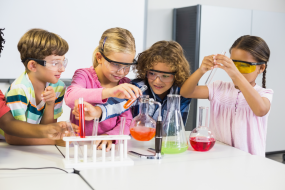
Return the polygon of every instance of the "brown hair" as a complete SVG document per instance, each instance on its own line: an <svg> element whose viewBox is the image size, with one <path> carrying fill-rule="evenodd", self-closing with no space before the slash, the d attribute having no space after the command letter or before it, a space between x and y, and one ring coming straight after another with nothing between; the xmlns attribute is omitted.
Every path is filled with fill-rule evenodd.
<svg viewBox="0 0 285 190"><path fill-rule="evenodd" d="M107 30L103 33L99 42L99 44L96 48L93 53L93 66L95 69L98 65L98 63L96 57L96 53L100 51L103 47L103 42L106 37L106 39L104 45L104 47L103 52L105 56L111 55L109 54L113 52L122 53L120 52L134 54L136 53L135 40L132 34L128 30L121 28L117 27L115 28L111 28Z"/></svg>
<svg viewBox="0 0 285 190"><path fill-rule="evenodd" d="M190 66L184 55L183 49L180 45L180 44L174 41L159 41L154 44L148 49L141 53L138 58L138 63L135 68L135 72L137 73L137 78L144 79L146 78L147 71L148 71L153 68L153 66L157 63L162 62L160 63L165 63L171 67L172 72L176 72L174 82L177 86L181 87L182 85L187 79L190 75Z"/></svg>
<svg viewBox="0 0 285 190"><path fill-rule="evenodd" d="M30 30L24 34L18 43L18 50L20 53L21 59L23 63L26 68L26 71L28 71L27 66L29 60L27 60L28 58L43 59L48 56L51 55L56 55L63 56L68 51L69 47L67 42L62 38L58 35L47 31L42 29L32 29Z"/></svg>
<svg viewBox="0 0 285 190"><path fill-rule="evenodd" d="M5 44L5 41L3 37L2 38L2 34L4 36L3 32L2 31L2 30L6 29L4 28L5 29L0 29L0 55L1 57L1 53L2 51L4 46L2 45Z"/></svg>
<svg viewBox="0 0 285 190"><path fill-rule="evenodd" d="M265 62L265 69L263 72L262 84L263 88L266 88L266 75L267 63L269 60L270 54L270 50L268 46L265 41L261 38L256 36L255 36L246 35L242 36L236 40L230 49L230 53L233 48L240 49L244 50L250 53L254 58L257 62Z"/></svg>

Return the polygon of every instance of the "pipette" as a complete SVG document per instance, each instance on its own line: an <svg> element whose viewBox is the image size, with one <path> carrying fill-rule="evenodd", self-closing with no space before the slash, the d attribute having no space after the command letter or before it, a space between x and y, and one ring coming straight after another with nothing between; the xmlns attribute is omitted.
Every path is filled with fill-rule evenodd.
<svg viewBox="0 0 285 190"><path fill-rule="evenodd" d="M210 73L205 83L205 85L211 84L210 83L215 74L217 70L217 68L213 68ZM226 52L224 50L221 54L225 55Z"/></svg>
<svg viewBox="0 0 285 190"><path fill-rule="evenodd" d="M124 109L128 109L135 101L137 99L130 99L124 104L123 108L124 106ZM146 90L147 90L148 87L145 85L144 85L139 89L143 92L142 93Z"/></svg>

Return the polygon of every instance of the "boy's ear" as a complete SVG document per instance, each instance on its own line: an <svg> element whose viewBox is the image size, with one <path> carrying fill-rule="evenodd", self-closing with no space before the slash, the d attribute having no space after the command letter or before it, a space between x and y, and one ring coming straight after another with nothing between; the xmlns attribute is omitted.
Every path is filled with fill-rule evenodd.
<svg viewBox="0 0 285 190"><path fill-rule="evenodd" d="M36 72L37 68L37 63L35 61L31 60L27 63L27 69L31 72Z"/></svg>
<svg viewBox="0 0 285 190"><path fill-rule="evenodd" d="M97 52L96 55L96 57L98 64L102 64L103 62L103 57L100 52Z"/></svg>

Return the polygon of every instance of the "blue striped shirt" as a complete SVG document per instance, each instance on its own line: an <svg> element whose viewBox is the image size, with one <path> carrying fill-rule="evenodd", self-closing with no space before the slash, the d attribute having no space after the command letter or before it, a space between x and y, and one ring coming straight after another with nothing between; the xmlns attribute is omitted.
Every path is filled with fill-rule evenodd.
<svg viewBox="0 0 285 190"><path fill-rule="evenodd" d="M96 105L99 106L102 110L102 114L101 121L117 116L121 114L126 111L132 107L132 113L133 117L137 116L139 113L139 103L138 101L134 102L130 108L126 109L123 108L123 105L129 100L114 98L109 98L106 104L100 104ZM163 120L167 112L167 95L163 100L156 94L155 94L151 88L148 83L143 80L139 79L135 79L131 81L131 85L132 84L140 88L144 85L147 85L148 89L144 91L143 95L149 95L149 98L153 98L155 101L160 102L162 106L161 113ZM191 99L187 98L185 98L181 96L180 103L180 110L182 117L184 125L186 124L188 114L190 105ZM154 104L150 105L149 106L149 115L155 120L157 120L158 116L158 105ZM180 87L173 85L169 91L177 94L180 94Z"/></svg>

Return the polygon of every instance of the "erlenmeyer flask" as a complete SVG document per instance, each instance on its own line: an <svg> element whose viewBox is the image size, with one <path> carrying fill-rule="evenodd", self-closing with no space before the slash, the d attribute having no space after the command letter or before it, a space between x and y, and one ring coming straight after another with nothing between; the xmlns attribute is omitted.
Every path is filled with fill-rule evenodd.
<svg viewBox="0 0 285 190"><path fill-rule="evenodd" d="M172 154L181 153L187 150L188 149L187 140L185 133L185 130L180 110L180 95L170 94L167 97L167 113L165 119L164 117L163 126L163 135L162 148L162 152L166 154Z"/></svg>
<svg viewBox="0 0 285 190"><path fill-rule="evenodd" d="M189 138L191 145L195 151L207 151L211 149L214 145L215 143L215 139L208 127L208 107L199 107L199 122L198 127L193 130L192 131ZM203 115L205 114L205 119L203 119Z"/></svg>
<svg viewBox="0 0 285 190"><path fill-rule="evenodd" d="M140 97L140 107L139 114L134 118L133 119L130 126L130 132L133 138L139 141L148 141L152 139L155 135L155 133L156 123L154 119L148 115L149 105L149 97L148 95L144 95Z"/></svg>

